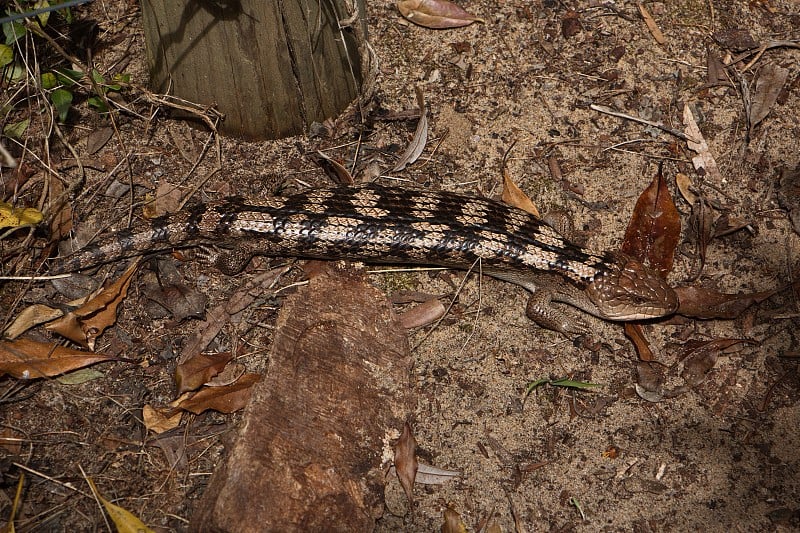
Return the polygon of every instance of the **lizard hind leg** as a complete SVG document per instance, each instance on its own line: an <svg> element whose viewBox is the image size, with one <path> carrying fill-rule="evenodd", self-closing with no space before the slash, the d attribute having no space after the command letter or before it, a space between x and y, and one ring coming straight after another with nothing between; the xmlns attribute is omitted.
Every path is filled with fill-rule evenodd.
<svg viewBox="0 0 800 533"><path fill-rule="evenodd" d="M553 299L554 295L550 290L539 288L531 294L526 307L526 314L529 318L540 326L560 333L570 338L577 335L584 335L589 333L589 326L583 319L576 317L571 317L559 309L553 307Z"/></svg>

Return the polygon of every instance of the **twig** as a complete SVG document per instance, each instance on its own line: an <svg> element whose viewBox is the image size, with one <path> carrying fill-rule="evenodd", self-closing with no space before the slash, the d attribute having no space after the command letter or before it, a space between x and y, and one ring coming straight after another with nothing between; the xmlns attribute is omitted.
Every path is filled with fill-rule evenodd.
<svg viewBox="0 0 800 533"><path fill-rule="evenodd" d="M607 106L592 104L591 103L590 108L596 111L647 125L661 130L685 141L693 141L687 135L680 131L671 128L661 123L651 121L613 110Z"/></svg>

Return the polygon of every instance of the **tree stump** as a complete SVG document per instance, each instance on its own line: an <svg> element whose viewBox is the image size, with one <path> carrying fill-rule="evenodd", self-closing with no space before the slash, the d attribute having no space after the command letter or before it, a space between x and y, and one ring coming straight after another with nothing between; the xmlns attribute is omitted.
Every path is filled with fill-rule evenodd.
<svg viewBox="0 0 800 533"><path fill-rule="evenodd" d="M166 92L192 102L216 106L226 117L220 129L223 134L252 139L274 139L302 133L313 123L337 116L359 95L367 53L364 0L283 0L279 2L263 2L256 0L143 0L142 11L152 88L158 92Z"/></svg>

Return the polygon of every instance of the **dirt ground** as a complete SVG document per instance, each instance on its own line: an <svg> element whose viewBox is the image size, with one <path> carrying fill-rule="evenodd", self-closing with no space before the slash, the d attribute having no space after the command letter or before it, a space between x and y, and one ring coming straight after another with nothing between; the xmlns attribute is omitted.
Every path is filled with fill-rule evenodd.
<svg viewBox="0 0 800 533"><path fill-rule="evenodd" d="M800 306L788 284L798 277L800 240L775 195L781 170L800 166L800 49L780 45L746 57L728 83L708 85L708 58L739 54L730 30L741 29L759 44L800 39L800 13L794 0L646 3L665 40L659 45L633 2L461 1L486 23L437 32L404 22L390 0L368 1L370 35L380 61L375 106L396 112L415 108L414 86L422 86L430 111L430 139L420 161L394 176L424 187L497 196L502 188L501 160L509 148L508 172L541 209L567 208L590 248L618 249L637 198L655 176L661 162L682 220L683 237L670 282L685 285L695 263L689 206L674 184L681 172L723 213L747 222L746 227L711 241L698 284L727 292L783 289L733 320L676 319L643 327L657 360L667 366L671 388L680 384L680 361L688 342L721 339L747 339L721 355L700 384L673 398L649 402L637 395L637 353L620 326L591 318L593 344L577 343L535 326L524 316L526 293L516 286L471 275L457 297L456 312L439 325L410 332L417 400L412 422L421 462L462 473L458 479L438 485L417 485L413 511L395 487L387 489L387 509L377 531L435 531L442 526L444 508L456 510L470 532L493 523L505 531L784 531L800 529ZM136 361L97 364L100 375L76 385L49 378L25 382L5 377L0 380L0 473L0 522L7 519L22 464L28 480L16 531L90 531L108 528L84 481L84 471L108 498L133 512L156 531L183 531L236 425L238 416L210 413L188 418L167 439L148 434L142 424L142 406L173 401L175 356L198 321L176 322L146 296L155 276L142 272L135 278L115 325L102 336L96 349ZM106 215L127 210L167 182L187 191L206 180L197 197L261 193L327 181L306 154L318 150L351 164L357 150L354 122L328 136L255 143L220 139L222 171L212 175L217 154L209 133L157 110L133 92L123 93L132 112L116 115L121 135L90 154L91 134L109 125L96 112L78 104L63 132L87 168L87 183L72 204L76 229L91 234L119 220ZM131 74L132 81L144 85L147 79L139 10L134 2L95 2L74 12L100 25L95 63L102 72ZM250 371L263 370L281 298L263 298L221 332L212 348L232 351ZM25 157L35 174L16 202L37 206L47 163L68 181L78 173L69 152L55 134L45 143L44 120L32 106ZM359 149L359 169L377 165L386 176L409 140L417 121L371 121ZM685 141L660 129L591 110L594 103L682 131L683 108L688 103L720 168L722 180L695 172ZM772 64L789 71L767 118L748 131L742 87L756 95L759 76ZM370 277L389 294L396 286L452 296L463 274L434 272ZM192 262L181 268L185 283L207 295L210 308L229 297L241 282ZM7 322L28 305L57 298L50 285L5 281L0 294ZM563 376L604 385L589 392L545 386L524 397L527 382Z"/></svg>

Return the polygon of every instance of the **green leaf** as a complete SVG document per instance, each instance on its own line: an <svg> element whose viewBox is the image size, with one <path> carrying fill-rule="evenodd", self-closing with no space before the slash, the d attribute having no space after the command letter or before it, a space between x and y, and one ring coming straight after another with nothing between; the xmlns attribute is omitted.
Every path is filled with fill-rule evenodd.
<svg viewBox="0 0 800 533"><path fill-rule="evenodd" d="M58 69L54 71L56 76L60 82L64 85L68 87L72 86L83 78L84 74L80 71L63 68L64 69Z"/></svg>
<svg viewBox="0 0 800 533"><path fill-rule="evenodd" d="M13 62L13 49L9 46L5 44L0 44L0 68L4 67L9 64Z"/></svg>
<svg viewBox="0 0 800 533"><path fill-rule="evenodd" d="M8 45L12 44L20 38L24 36L27 30L21 23L15 22L7 22L2 25L3 32L5 35L5 44Z"/></svg>
<svg viewBox="0 0 800 533"><path fill-rule="evenodd" d="M41 75L41 85L43 89L47 90L54 89L58 84L58 80L56 76L53 72L47 72Z"/></svg>
<svg viewBox="0 0 800 533"><path fill-rule="evenodd" d="M37 16L39 20L42 27L45 27L49 19L50 12L46 12L38 15ZM34 9L46 8L50 6L50 3L46 0L39 0L33 4Z"/></svg>
<svg viewBox="0 0 800 533"><path fill-rule="evenodd" d="M10 83L15 83L25 79L27 74L25 68L21 65L16 63L10 68L6 68L4 72L3 81Z"/></svg>
<svg viewBox="0 0 800 533"><path fill-rule="evenodd" d="M22 135L29 125L30 123L30 117L23 120L12 124L6 125L3 130L3 134L8 137L14 139L21 139Z"/></svg>
<svg viewBox="0 0 800 533"><path fill-rule="evenodd" d="M127 84L130 83L131 77L132 76L128 73L115 73L112 79L115 83ZM114 89L117 90L119 89Z"/></svg>
<svg viewBox="0 0 800 533"><path fill-rule="evenodd" d="M96 109L101 113L105 113L109 110L105 101L101 97L97 96L93 96L87 99L87 103L92 107Z"/></svg>
<svg viewBox="0 0 800 533"><path fill-rule="evenodd" d="M94 82L101 85L106 83L106 81L104 77L95 69L94 68L91 72L92 80L93 78Z"/></svg>
<svg viewBox="0 0 800 533"><path fill-rule="evenodd" d="M57 89L50 93L50 99L53 104L54 105L59 116L59 121L63 123L66 119L72 103L73 97L72 93L64 89Z"/></svg>

